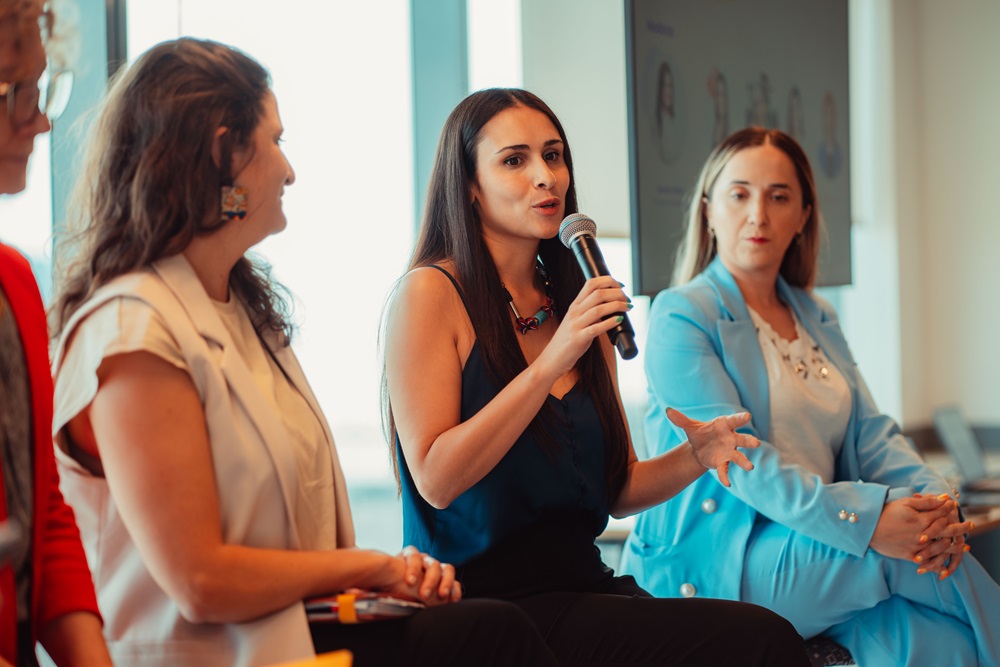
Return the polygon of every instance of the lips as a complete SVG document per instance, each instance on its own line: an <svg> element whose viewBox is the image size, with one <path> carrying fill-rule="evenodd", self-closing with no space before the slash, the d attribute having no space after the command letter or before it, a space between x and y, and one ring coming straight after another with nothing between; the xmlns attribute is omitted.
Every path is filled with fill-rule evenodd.
<svg viewBox="0 0 1000 667"><path fill-rule="evenodd" d="M758 245L769 243L770 239L763 237L751 237L746 240L752 243Z"/></svg>
<svg viewBox="0 0 1000 667"><path fill-rule="evenodd" d="M554 213L559 211L560 199L556 197L552 197L541 201L533 205L534 208L547 213Z"/></svg>

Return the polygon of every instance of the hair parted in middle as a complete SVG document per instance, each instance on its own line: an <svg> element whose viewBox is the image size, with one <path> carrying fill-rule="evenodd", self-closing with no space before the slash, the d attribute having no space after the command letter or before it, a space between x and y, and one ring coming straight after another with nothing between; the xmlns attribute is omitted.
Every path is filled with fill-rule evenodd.
<svg viewBox="0 0 1000 667"><path fill-rule="evenodd" d="M687 226L684 239L678 249L673 278L673 285L680 285L688 282L701 273L717 255L715 241L710 232L706 209L717 179L732 157L744 149L770 144L785 153L793 164L802 193L802 205L810 207L810 213L799 237L786 251L779 274L791 285L808 289L814 286L818 269L818 255L823 227L812 168L802 148L791 136L780 130L753 126L738 130L722 141L711 153L703 166L694 189L687 217Z"/></svg>
<svg viewBox="0 0 1000 667"><path fill-rule="evenodd" d="M257 61L237 49L209 40L183 38L155 45L115 77L90 135L81 176L74 192L71 223L58 252L60 278L54 310L57 334L72 314L95 290L118 276L149 266L156 260L181 253L197 235L211 234L225 224L220 215L222 186L231 185L235 177L233 159L235 149L247 150L252 160L253 134L264 114L264 100L270 92L270 75ZM268 265L242 257L230 273L229 286L245 304L257 331L279 333L286 345L291 333L285 290L270 279ZM219 139L218 162L211 151L219 128L227 128Z"/></svg>
<svg viewBox="0 0 1000 667"><path fill-rule="evenodd" d="M517 340L498 270L483 236L483 224L472 200L472 187L477 181L477 149L488 121L509 108L523 107L539 111L551 121L563 143L563 159L570 175L563 214L578 212L570 146L561 123L550 108L537 96L521 89L496 88L477 91L463 100L450 114L443 127L428 188L428 194L419 237L409 265L410 270L445 260L452 260L487 370L498 387L504 387L528 366ZM606 436L607 489L610 502L616 499L624 482L628 452L628 437L623 414L618 405L611 374L597 339L576 364L580 382L592 395ZM565 313L586 281L572 253L555 237L539 241L538 257L551 281L556 313ZM528 428L544 447L557 446L546 425L556 416L547 402ZM395 445L396 434L386 383L383 376L383 407L394 469L399 479Z"/></svg>

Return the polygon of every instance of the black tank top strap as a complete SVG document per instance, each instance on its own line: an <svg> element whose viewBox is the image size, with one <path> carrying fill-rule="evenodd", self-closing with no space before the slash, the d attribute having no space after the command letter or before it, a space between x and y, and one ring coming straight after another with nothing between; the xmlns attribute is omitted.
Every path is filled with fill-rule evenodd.
<svg viewBox="0 0 1000 667"><path fill-rule="evenodd" d="M468 305L464 295L464 293L457 281L452 274L442 267L435 264L430 264L429 267L436 269L445 275L453 285L459 296L467 312L468 312Z"/></svg>

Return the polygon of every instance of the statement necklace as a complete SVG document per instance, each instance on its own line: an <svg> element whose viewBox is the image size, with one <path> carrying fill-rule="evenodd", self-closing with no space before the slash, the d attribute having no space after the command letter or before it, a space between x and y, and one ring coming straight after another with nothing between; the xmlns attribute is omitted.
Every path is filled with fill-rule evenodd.
<svg viewBox="0 0 1000 667"><path fill-rule="evenodd" d="M777 334L768 322L761 316L748 306L758 334L763 333L771 342L779 354L783 362L804 380L808 380L811 373L814 378L823 381L829 381L830 372L827 361L820 347L801 327L797 319L795 319L796 341L788 341Z"/></svg>
<svg viewBox="0 0 1000 667"><path fill-rule="evenodd" d="M551 294L552 290L551 282L542 265L538 262L536 269L543 281L546 297L545 303L532 317L522 317L515 306L513 297L501 281L501 286L509 306L515 318L515 329L524 335L530 331L537 330L542 323L551 316L555 316L555 305Z"/></svg>

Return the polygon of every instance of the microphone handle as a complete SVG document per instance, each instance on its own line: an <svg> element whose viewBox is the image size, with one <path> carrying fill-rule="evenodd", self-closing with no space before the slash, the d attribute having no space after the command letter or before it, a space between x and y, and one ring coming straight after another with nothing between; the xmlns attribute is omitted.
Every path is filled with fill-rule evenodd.
<svg viewBox="0 0 1000 667"><path fill-rule="evenodd" d="M571 240L571 246L585 277L589 279L600 276L611 276L595 237L588 234L582 234ZM608 332L609 338L623 360L633 359L639 352L634 339L634 330L626 313L616 313L624 319Z"/></svg>

